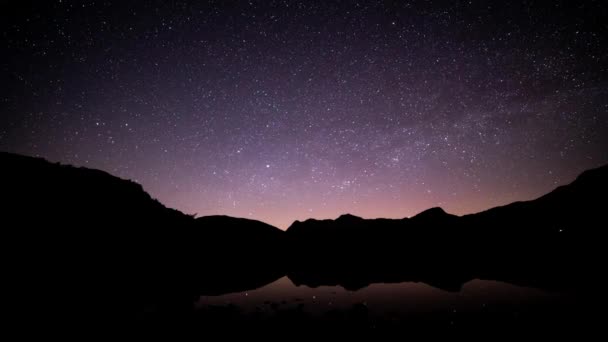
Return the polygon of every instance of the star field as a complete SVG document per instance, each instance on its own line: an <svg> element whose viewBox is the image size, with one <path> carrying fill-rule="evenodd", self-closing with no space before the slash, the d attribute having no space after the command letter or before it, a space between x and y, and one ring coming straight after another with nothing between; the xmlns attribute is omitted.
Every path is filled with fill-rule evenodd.
<svg viewBox="0 0 608 342"><path fill-rule="evenodd" d="M208 1L192 2L146 1L136 5L107 1L62 1L2 4L0 59L0 150L45 157L50 160L105 170L115 175L137 181L164 204L190 214L206 215L217 214L254 218L286 229L295 219L334 218L346 212L365 217L407 217L435 205L455 214L471 213L518 200L532 199L574 179L580 171L608 163L608 5L598 0L570 4L503 1L427 2L347 1Z"/></svg>

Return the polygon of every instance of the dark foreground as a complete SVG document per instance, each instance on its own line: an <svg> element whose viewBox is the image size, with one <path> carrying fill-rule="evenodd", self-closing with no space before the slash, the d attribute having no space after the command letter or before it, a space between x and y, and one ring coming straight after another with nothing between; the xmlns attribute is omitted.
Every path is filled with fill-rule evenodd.
<svg viewBox="0 0 608 342"><path fill-rule="evenodd" d="M435 207L411 218L368 220L346 214L334 220L296 222L284 232L262 222L221 216L196 218L168 208L150 197L139 184L114 177L101 171L49 163L45 160L0 152L1 161L3 250L6 264L3 270L5 324L23 333L109 335L125 331L141 336L181 335L208 336L211 331L234 335L258 331L275 336L278 332L302 333L331 330L343 332L398 330L402 332L471 330L560 332L567 331L590 332L602 328L600 299L604 286L605 252L604 237L608 167L587 171L571 183L533 201L519 202L460 218ZM471 292L478 279L495 282L489 287L510 289L497 297L483 287ZM241 300L252 295L257 300Z"/></svg>

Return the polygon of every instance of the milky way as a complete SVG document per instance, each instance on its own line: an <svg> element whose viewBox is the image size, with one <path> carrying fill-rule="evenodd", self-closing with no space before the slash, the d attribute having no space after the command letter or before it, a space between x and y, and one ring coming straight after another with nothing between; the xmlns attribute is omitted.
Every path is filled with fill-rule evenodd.
<svg viewBox="0 0 608 342"><path fill-rule="evenodd" d="M44 157L48 160L100 169L136 181L167 206L198 215L222 214L258 219L285 229L294 219L334 218L346 212L365 217L407 217L434 205L456 214L466 214L517 200L531 199L572 180L579 172L608 162L608 6L602 1L583 1L566 6L558 1L546 5L509 2L468 1L439 4L409 2L219 1L170 4L163 1L146 1L137 6L120 1L65 1L1 4L0 69L0 150Z"/></svg>

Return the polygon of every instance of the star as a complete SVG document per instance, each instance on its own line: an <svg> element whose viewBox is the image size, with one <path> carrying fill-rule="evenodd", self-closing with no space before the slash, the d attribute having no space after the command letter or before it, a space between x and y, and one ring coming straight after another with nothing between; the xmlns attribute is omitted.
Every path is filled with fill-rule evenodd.
<svg viewBox="0 0 608 342"><path fill-rule="evenodd" d="M403 218L440 204L447 212L462 215L521 200L533 199L569 181L584 170L608 163L608 119L608 57L603 53L608 37L598 23L600 13L606 13L606 2L580 2L576 7L535 5L514 13L509 2L455 4L448 7L428 3L371 1L354 6L328 1L310 0L295 6L287 2L193 2L185 6L162 6L149 2L128 6L91 2L84 7L48 1L13 9L17 2L6 5L0 64L5 73L0 120L0 150L44 157L54 161L104 170L122 178L138 180L145 190L164 204L184 212L203 215L222 214L249 217L286 229L296 219L335 218L347 211L365 218Z"/></svg>

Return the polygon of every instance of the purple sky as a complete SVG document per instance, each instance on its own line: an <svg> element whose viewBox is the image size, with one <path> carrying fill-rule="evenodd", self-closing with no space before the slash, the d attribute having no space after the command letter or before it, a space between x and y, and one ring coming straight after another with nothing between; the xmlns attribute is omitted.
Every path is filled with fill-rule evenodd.
<svg viewBox="0 0 608 342"><path fill-rule="evenodd" d="M534 198L574 179L582 170L608 163L608 30L605 21L608 6L603 2L583 2L566 7L558 2L545 5L484 1L458 2L447 7L430 3L369 1L335 4L330 1L221 1L172 4L164 1L146 1L137 6L122 3L64 1L1 4L0 69L2 92L0 99L0 150L45 157L49 160L102 169L121 177L136 180L154 197L171 207L197 215L223 214L258 219L285 229L296 219L334 218L346 212L365 217L406 217L436 205L454 214L470 213L510 202Z"/></svg>

